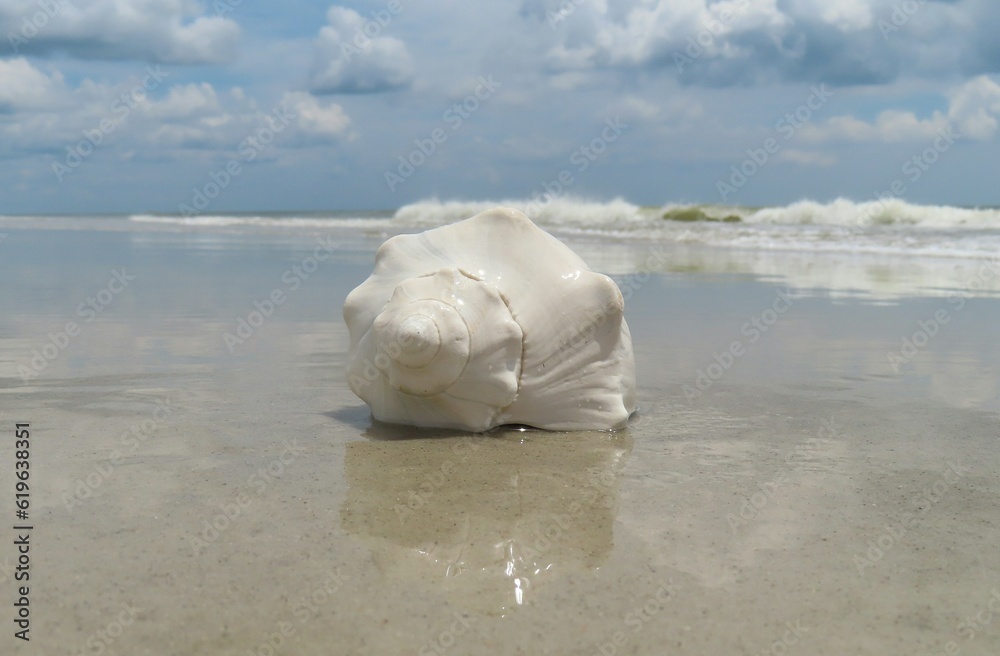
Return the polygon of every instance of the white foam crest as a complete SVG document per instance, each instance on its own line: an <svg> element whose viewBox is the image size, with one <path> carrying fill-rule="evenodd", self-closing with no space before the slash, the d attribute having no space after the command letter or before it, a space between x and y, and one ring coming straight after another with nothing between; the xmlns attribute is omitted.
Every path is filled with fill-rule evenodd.
<svg viewBox="0 0 1000 656"><path fill-rule="evenodd" d="M828 203L801 201L784 207L758 208L718 205L668 204L661 207L642 207L620 199L604 202L565 197L543 202L520 199L474 201L429 199L403 206L393 214L271 215L203 215L190 217L146 214L128 217L130 225L160 225L165 229L218 231L222 230L297 231L320 230L374 231L382 235L433 228L467 218L499 205L518 208L557 236L606 242L610 240L701 245L730 249L813 252L942 258L983 259L1000 252L1000 209L917 205L900 200L857 202L841 199ZM7 225L17 225L16 219L7 219ZM97 220L87 220L86 225L93 226Z"/></svg>
<svg viewBox="0 0 1000 656"><path fill-rule="evenodd" d="M671 203L658 208L644 208L620 199L602 202L566 197L544 202L522 199L472 201L427 199L401 207L393 216L397 222L418 227L438 226L467 218L499 205L519 209L541 225L594 228L637 228L649 223L653 228L670 219L667 223L700 223L739 219L743 223L756 225L819 226L841 226L860 231L870 227L895 226L923 229L1000 229L1000 208L965 208L946 206L918 205L897 199L857 202L841 198L827 203L805 200L779 207L751 208L736 206L683 204Z"/></svg>
<svg viewBox="0 0 1000 656"><path fill-rule="evenodd" d="M396 221L415 226L438 226L468 218L498 206L511 207L524 213L539 224L553 226L565 225L598 226L638 222L644 218L641 208L620 198L607 202L590 201L573 198L561 198L548 201L539 201L524 199L508 199L496 201L441 201L437 199L424 200L401 207L395 214Z"/></svg>
<svg viewBox="0 0 1000 656"><path fill-rule="evenodd" d="M813 201L800 201L786 206L763 208L750 213L744 217L744 222L756 224L797 225L837 225L863 229L870 226L891 225L936 229L955 228L978 229L1000 229L1000 209L963 208L946 206L917 205L898 199L883 201L874 200L860 203L841 198L829 203L820 203Z"/></svg>

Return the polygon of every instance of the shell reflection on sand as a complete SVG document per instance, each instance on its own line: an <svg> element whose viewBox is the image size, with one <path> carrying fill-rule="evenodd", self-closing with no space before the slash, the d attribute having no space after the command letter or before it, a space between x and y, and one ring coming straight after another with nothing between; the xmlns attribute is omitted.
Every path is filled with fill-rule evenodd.
<svg viewBox="0 0 1000 656"><path fill-rule="evenodd" d="M613 433L592 432L544 434L516 429L502 429L485 436L451 435L434 439L403 439L355 442L347 444L345 466L349 489L341 511L343 528L370 546L374 563L385 577L421 581L444 590L450 601L480 613L501 614L529 601L539 586L565 572L596 569L611 552L613 523L618 503L618 479L632 446L628 431ZM393 427L396 435L416 436L417 430ZM421 435L441 435L441 431L421 431Z"/></svg>

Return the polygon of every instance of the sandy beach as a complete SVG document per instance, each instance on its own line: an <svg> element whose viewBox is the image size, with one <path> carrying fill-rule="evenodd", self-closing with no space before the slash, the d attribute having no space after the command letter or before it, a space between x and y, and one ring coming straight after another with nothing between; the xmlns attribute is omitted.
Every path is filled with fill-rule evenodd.
<svg viewBox="0 0 1000 656"><path fill-rule="evenodd" d="M640 409L627 430L616 433L551 433L505 429L477 436L376 424L343 380L348 336L340 311L345 295L367 276L382 234L302 231L36 229L8 223L0 253L0 396L2 400L0 585L6 600L15 597L16 532L12 530L16 422L31 427L31 641L5 653L171 655L539 654L597 656L630 654L991 655L1000 652L1000 384L999 304L993 280L970 286L974 263L929 260L880 271L878 258L762 253L573 240L568 243L627 290L626 316L636 345ZM10 634L16 610L8 601L3 624Z"/></svg>

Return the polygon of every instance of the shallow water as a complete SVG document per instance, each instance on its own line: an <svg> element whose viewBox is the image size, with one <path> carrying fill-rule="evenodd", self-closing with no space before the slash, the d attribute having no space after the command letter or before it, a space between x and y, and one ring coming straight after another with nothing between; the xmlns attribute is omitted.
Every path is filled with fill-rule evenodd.
<svg viewBox="0 0 1000 656"><path fill-rule="evenodd" d="M986 612L1000 581L1000 493L998 300L989 290L965 286L966 273L929 261L891 270L881 285L859 286L857 270L877 270L878 261L675 248L647 270L647 247L569 242L628 291L627 316L636 345L641 411L623 432L550 434L506 428L480 437L376 424L343 382L347 334L339 313L345 294L368 275L379 237L335 235L336 254L307 273L302 267L326 234L7 229L0 254L0 297L0 398L7 423L30 421L34 438L32 649L41 654L86 653L170 654L789 653L831 654L944 653L951 641L965 654L996 654L1000 645L1000 618ZM241 343L225 342L276 289L285 299ZM11 534L3 528L0 585L13 591ZM122 291L104 293L116 270L134 277ZM12 439L0 441L1 471L13 469ZM911 354L902 341L921 342L942 309L948 318ZM80 328L60 346L68 321Z"/></svg>

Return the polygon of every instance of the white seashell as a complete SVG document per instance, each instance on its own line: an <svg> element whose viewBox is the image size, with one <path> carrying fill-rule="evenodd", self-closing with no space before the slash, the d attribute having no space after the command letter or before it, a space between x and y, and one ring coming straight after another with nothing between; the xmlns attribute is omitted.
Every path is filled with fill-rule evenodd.
<svg viewBox="0 0 1000 656"><path fill-rule="evenodd" d="M504 424L522 424L549 430L606 430L624 427L634 409L635 381L631 336L623 317L624 301L617 286L609 277L591 271L576 254L517 210L499 207L463 221L415 235L400 235L387 240L377 252L374 273L348 295L343 312L351 336L347 371L350 388L369 405L376 420L419 426L482 431Z"/></svg>

